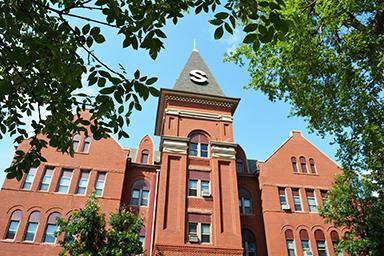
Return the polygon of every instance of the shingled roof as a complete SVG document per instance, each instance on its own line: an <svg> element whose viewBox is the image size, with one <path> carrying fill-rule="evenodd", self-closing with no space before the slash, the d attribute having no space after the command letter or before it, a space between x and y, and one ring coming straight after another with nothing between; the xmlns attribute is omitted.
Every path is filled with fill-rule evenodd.
<svg viewBox="0 0 384 256"><path fill-rule="evenodd" d="M175 90L191 92L195 93L212 95L219 96L225 96L219 85L217 83L214 77L200 55L197 50L193 50L188 60L176 82L173 88ZM203 83L197 83L192 81L190 73L193 70L199 70L205 72L207 76L207 82Z"/></svg>

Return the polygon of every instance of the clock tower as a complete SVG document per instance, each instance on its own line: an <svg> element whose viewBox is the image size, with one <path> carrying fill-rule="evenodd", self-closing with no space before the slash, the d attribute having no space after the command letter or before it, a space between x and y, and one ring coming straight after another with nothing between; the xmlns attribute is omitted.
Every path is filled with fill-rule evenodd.
<svg viewBox="0 0 384 256"><path fill-rule="evenodd" d="M160 147L161 155L161 166L157 198L154 249L156 255L242 255L241 230L238 203L238 194L236 168L236 150L237 144L233 143L232 118L240 99L226 97L197 50L193 50L173 89L161 89L156 119L155 134L161 137Z"/></svg>

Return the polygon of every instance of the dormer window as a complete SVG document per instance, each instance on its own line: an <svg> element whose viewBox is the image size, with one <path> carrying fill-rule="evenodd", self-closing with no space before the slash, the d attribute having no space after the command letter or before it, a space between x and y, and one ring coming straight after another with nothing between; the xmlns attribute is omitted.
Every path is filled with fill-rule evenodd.
<svg viewBox="0 0 384 256"><path fill-rule="evenodd" d="M143 164L148 164L149 155L149 151L147 150L143 150L141 154L141 159L140 163Z"/></svg>
<svg viewBox="0 0 384 256"><path fill-rule="evenodd" d="M73 137L72 142L72 147L74 152L77 152L79 147L80 143L81 136L79 134L75 134Z"/></svg>
<svg viewBox="0 0 384 256"><path fill-rule="evenodd" d="M208 138L204 135L200 133L195 133L190 136L189 153L189 155L192 156L207 158L208 156Z"/></svg>
<svg viewBox="0 0 384 256"><path fill-rule="evenodd" d="M89 152L89 148L91 140L91 138L87 136L88 137L85 137L83 144L82 151L80 152L84 153L88 153Z"/></svg>

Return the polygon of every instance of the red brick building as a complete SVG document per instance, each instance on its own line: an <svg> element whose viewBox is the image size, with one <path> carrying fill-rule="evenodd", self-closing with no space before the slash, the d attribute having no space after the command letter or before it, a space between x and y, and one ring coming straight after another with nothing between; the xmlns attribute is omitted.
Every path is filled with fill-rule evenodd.
<svg viewBox="0 0 384 256"><path fill-rule="evenodd" d="M0 255L57 255L60 249L53 234L56 229L55 220L59 217L68 218L73 210L83 207L86 198L94 189L105 214L114 211L121 206L127 207L143 217L145 226L140 233L146 255L244 255L248 256L263 255L287 255L310 256L335 255L334 247L343 232L325 223L317 212L317 206L322 204L322 198L330 188L334 177L340 170L336 164L297 132L292 132L290 137L265 161L250 160L233 138L232 119L240 99L225 96L197 51L193 52L172 89L161 89L155 125L155 135L161 138L159 151L156 151L151 136L145 136L136 148L124 149L112 138L96 141L82 135L73 136L74 158L62 154L51 148L44 151L47 162L33 170L20 182L6 179L0 193ZM20 149L27 149L28 141L20 144Z"/></svg>

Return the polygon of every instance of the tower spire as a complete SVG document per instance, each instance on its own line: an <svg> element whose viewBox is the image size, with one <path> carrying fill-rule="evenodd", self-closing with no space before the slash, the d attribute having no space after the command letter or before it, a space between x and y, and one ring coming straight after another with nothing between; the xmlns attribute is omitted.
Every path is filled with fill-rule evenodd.
<svg viewBox="0 0 384 256"><path fill-rule="evenodd" d="M193 47L193 51L197 52L198 51L196 47L196 39L194 39L193 44L194 42Z"/></svg>

